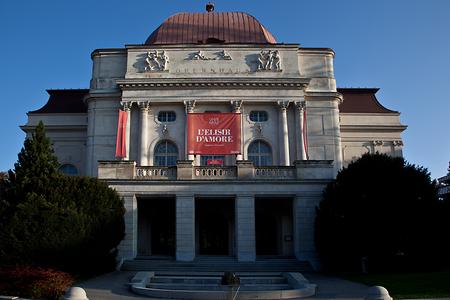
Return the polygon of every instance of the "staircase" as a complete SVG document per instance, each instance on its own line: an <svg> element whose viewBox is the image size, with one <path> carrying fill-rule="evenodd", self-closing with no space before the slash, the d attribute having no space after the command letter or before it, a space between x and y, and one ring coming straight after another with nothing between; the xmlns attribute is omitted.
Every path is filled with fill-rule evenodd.
<svg viewBox="0 0 450 300"><path fill-rule="evenodd" d="M190 262L186 262L176 261L172 258L163 258L159 259L145 258L139 258L124 261L121 269L125 271L160 271L183 272L222 272L226 271L239 272L308 272L313 270L310 263L306 261L299 261L294 258L269 258L259 258L254 262L239 262L236 258L227 256L201 256Z"/></svg>

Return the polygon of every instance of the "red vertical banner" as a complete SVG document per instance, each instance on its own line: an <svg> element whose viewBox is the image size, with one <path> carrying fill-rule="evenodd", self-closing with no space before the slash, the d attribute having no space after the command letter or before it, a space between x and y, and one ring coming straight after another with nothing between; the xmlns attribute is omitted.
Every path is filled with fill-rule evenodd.
<svg viewBox="0 0 450 300"><path fill-rule="evenodd" d="M188 154L215 155L222 155L241 154L241 113L188 113Z"/></svg>
<svg viewBox="0 0 450 300"><path fill-rule="evenodd" d="M126 157L126 129L128 114L126 111L119 110L118 129L117 129L116 150L115 157L118 158L122 159Z"/></svg>

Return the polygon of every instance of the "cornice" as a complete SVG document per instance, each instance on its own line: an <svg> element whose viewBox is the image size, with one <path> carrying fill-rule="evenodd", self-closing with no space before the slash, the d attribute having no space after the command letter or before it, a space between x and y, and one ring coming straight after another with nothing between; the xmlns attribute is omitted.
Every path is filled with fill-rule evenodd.
<svg viewBox="0 0 450 300"><path fill-rule="evenodd" d="M369 131L376 132L390 132L394 131L398 132L402 132L407 129L407 126L403 125L341 125L340 128L341 132L365 132Z"/></svg>
<svg viewBox="0 0 450 300"><path fill-rule="evenodd" d="M125 48L129 50L136 50L159 49L179 50L194 49L247 49L251 50L260 49L271 49L275 48L282 49L280 48L294 49L298 49L300 45L295 43L289 44L285 44L281 43L279 44L175 44L177 45L171 44L143 45L139 45L133 44L125 45Z"/></svg>
<svg viewBox="0 0 450 300"><path fill-rule="evenodd" d="M178 89L252 89L283 89L302 90L306 88L310 79L296 78L215 78L154 78L139 78L137 79L121 79L116 81L117 85L123 90L127 90Z"/></svg>
<svg viewBox="0 0 450 300"><path fill-rule="evenodd" d="M70 131L86 131L87 129L87 125L45 125L46 132L47 131L57 130ZM23 125L19 127L25 132L31 131L32 130L34 131L37 126L38 125Z"/></svg>

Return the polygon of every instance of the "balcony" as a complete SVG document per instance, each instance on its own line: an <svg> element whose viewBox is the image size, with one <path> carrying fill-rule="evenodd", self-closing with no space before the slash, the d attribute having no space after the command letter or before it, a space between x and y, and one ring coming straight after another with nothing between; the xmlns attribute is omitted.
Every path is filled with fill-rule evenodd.
<svg viewBox="0 0 450 300"><path fill-rule="evenodd" d="M98 172L99 179L114 180L135 180L139 181L148 180L158 180L162 181L179 180L211 180L215 181L238 180L259 180L263 181L288 180L325 179L330 179L334 178L334 166L332 161L326 160L316 161L318 160L295 161L293 166L271 166L255 167L251 161L238 161L236 166L194 166L191 160L179 160L176 166L170 167L148 166L136 166L135 161L99 161Z"/></svg>

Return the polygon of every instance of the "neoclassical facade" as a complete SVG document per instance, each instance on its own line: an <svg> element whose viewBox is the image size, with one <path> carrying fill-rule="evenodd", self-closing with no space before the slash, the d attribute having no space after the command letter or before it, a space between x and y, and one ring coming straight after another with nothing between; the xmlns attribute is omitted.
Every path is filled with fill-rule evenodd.
<svg viewBox="0 0 450 300"><path fill-rule="evenodd" d="M396 156L402 156L402 132L406 127L400 123L399 113L383 107L376 98L374 88L337 88L333 67L334 51L328 48L307 48L294 44L278 43L271 33L253 17L244 13L206 12L202 13L180 13L170 17L155 30L142 45L131 45L117 49L98 49L92 52L93 70L89 89L65 90L49 90L50 99L42 108L28 113L28 123L21 128L29 134L41 119L44 123L63 172L74 175L96 176L108 182L124 198L126 209L126 236L120 246L120 256L124 259L152 257L172 257L181 261L191 261L202 255L230 256L239 261L253 261L261 256L295 257L301 261L317 262L313 238L315 208L327 183L334 178L341 168L364 153L376 151ZM226 114L238 114L240 122L239 151L233 154L211 153L200 155L188 151L188 114ZM119 110L126 112L127 118L123 126L124 156L116 158Z"/></svg>

